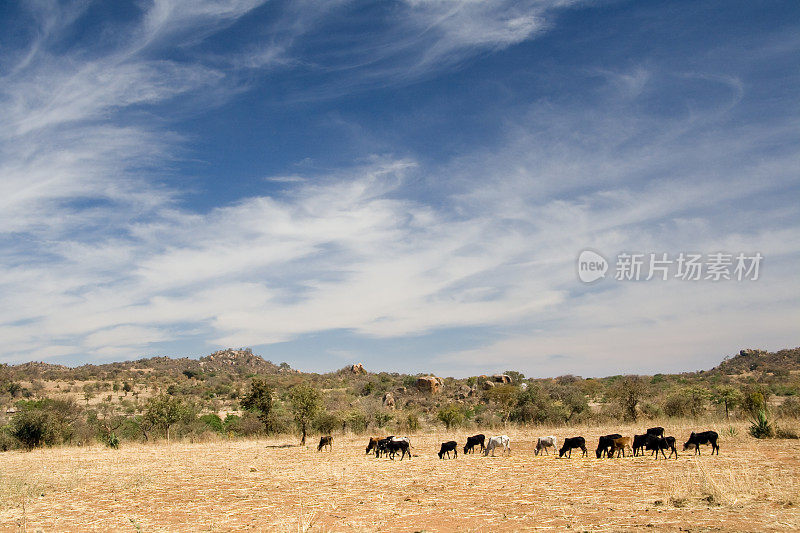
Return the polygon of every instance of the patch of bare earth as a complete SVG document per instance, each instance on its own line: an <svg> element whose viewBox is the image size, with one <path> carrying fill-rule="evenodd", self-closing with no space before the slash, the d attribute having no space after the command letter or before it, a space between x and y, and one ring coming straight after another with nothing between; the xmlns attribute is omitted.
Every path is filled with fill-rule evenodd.
<svg viewBox="0 0 800 533"><path fill-rule="evenodd" d="M335 437L333 453L317 452L315 447L273 447L287 440L230 441L196 444L125 445L118 451L97 447L51 449L0 453L0 531L231 531L235 530L314 531L386 530L401 531L475 531L562 530L617 531L622 529L716 531L783 531L800 528L800 441L761 441L740 437L721 440L722 455L711 457L705 447L700 458L684 452L677 461L644 457L597 460L591 449L587 459L573 452L572 459L533 455L534 436L551 432L509 430L513 449L510 456L487 457L461 454L454 460L438 460L438 443L454 438L463 444L465 433L414 436L414 460L393 461L364 455L365 437ZM567 432L586 436L589 446L595 445L600 430Z"/></svg>

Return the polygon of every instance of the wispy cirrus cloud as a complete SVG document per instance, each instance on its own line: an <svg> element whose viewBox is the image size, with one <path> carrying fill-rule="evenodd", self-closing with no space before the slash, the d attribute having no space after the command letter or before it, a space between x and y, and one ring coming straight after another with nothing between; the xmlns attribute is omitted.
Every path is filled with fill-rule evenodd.
<svg viewBox="0 0 800 533"><path fill-rule="evenodd" d="M798 212L785 193L797 187L796 116L740 119L751 88L736 75L671 70L653 63L591 71L602 80L568 103L538 99L502 112L501 138L433 162L402 149L336 168L258 176L257 182L281 186L201 209L189 203L178 164L197 132L180 131L169 117L198 115L251 89L253 71L265 76L288 68L301 78L311 72L326 72L307 91L322 98L378 85L404 84L460 66L466 59L514 46L545 31L563 2L406 2L381 19L381 32L362 27L355 42L327 49L344 34L327 37L328 21L351 14L349 3L289 5L259 34L223 54L203 42L247 19L262 1L158 2L143 4L137 19L111 24L118 30L110 46L61 48L54 45L84 13L83 6L39 9L28 46L1 58L10 67L0 78L0 329L5 344L0 361L52 358L69 361L135 357L197 338L205 346L265 346L332 331L369 339L399 339L465 327L492 330L478 347L444 351L431 363L458 374L483 366L489 356L495 365L604 373L602 364L636 367L642 350L685 354L673 364L718 358L714 343L786 343L793 339L797 286L788 267L800 253ZM764 279L750 285L608 285L598 293L579 286L573 272L576 254L587 245L605 251L760 250L770 261ZM734 307L740 298L762 310L753 321ZM628 337L624 350L614 339Z"/></svg>

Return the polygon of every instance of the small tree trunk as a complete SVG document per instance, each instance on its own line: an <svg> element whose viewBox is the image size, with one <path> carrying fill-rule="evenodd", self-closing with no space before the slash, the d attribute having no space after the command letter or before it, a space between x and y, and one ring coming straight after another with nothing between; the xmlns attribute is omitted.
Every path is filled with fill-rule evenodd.
<svg viewBox="0 0 800 533"><path fill-rule="evenodd" d="M304 422L301 427L302 431L301 446L304 446L306 442L306 425Z"/></svg>

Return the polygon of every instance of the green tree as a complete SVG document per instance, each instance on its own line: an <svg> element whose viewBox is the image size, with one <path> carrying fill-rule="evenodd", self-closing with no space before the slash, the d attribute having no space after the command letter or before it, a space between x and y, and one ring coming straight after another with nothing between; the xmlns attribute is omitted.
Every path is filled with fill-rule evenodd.
<svg viewBox="0 0 800 533"><path fill-rule="evenodd" d="M379 410L373 413L373 417L376 427L381 428L385 428L391 421L395 416L391 413L383 410Z"/></svg>
<svg viewBox="0 0 800 533"><path fill-rule="evenodd" d="M636 421L638 417L637 407L639 403L645 395L647 391L646 383L640 376L632 375L627 375L616 381L612 386L613 388L610 394L622 408L626 419Z"/></svg>
<svg viewBox="0 0 800 533"><path fill-rule="evenodd" d="M753 417L757 419L761 411L766 411L770 393L765 387L755 385L753 386L749 386L743 395L742 402L741 401L742 407Z"/></svg>
<svg viewBox="0 0 800 533"><path fill-rule="evenodd" d="M685 387L681 392L687 399L689 410L692 417L696 418L705 411L705 405L710 396L708 389L698 386L692 386L688 387Z"/></svg>
<svg viewBox="0 0 800 533"><path fill-rule="evenodd" d="M323 435L331 435L335 429L342 425L340 417L333 413L330 413L326 411L322 411L314 418L313 427Z"/></svg>
<svg viewBox="0 0 800 533"><path fill-rule="evenodd" d="M144 414L145 420L154 426L162 428L165 432L168 443L170 439L170 428L178 422L190 416L190 410L185 404L182 399L164 394L150 399Z"/></svg>
<svg viewBox="0 0 800 533"><path fill-rule="evenodd" d="M725 409L726 419L729 419L729 411L734 408L742 402L743 396L739 389L729 385L724 385L715 388L712 392L712 401L719 405L723 405Z"/></svg>
<svg viewBox="0 0 800 533"><path fill-rule="evenodd" d="M489 401L500 413L504 424L508 422L512 411L517 401L518 388L512 385L501 385L491 388L485 392L485 396Z"/></svg>
<svg viewBox="0 0 800 533"><path fill-rule="evenodd" d="M365 432L368 424L367 416L360 409L353 409L346 414L346 423L352 432L359 433Z"/></svg>
<svg viewBox="0 0 800 533"><path fill-rule="evenodd" d="M46 413L40 410L26 410L15 414L12 418L10 425L10 433L23 447L29 451L36 447L41 446L46 443L47 437L50 430L48 417Z"/></svg>
<svg viewBox="0 0 800 533"><path fill-rule="evenodd" d="M20 411L13 416L10 423L10 434L18 440L23 447L29 450L39 446L58 444L71 441L74 435L75 425L81 418L80 407L72 400L56 400L47 398L19 403Z"/></svg>
<svg viewBox="0 0 800 533"><path fill-rule="evenodd" d="M444 423L447 430L454 426L458 426L464 419L464 415L462 407L459 404L451 403L439 410L437 415L438 419Z"/></svg>
<svg viewBox="0 0 800 533"><path fill-rule="evenodd" d="M270 416L273 405L272 390L263 379L254 379L248 392L242 398L240 402L243 408L256 413L260 421L264 424L265 430L270 430Z"/></svg>
<svg viewBox="0 0 800 533"><path fill-rule="evenodd" d="M319 392L312 387L304 384L294 386L290 391L289 396L290 404L296 425L301 430L301 445L305 445L308 426L320 409L321 405L321 400Z"/></svg>

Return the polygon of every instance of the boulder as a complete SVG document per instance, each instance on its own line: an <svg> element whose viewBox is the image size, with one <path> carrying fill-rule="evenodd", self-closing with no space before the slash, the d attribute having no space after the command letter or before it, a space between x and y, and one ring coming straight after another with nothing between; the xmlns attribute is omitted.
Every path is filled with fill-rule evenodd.
<svg viewBox="0 0 800 533"><path fill-rule="evenodd" d="M422 376L417 379L417 386L420 391L430 394L435 394L439 392L441 388L442 384L442 379L434 376Z"/></svg>
<svg viewBox="0 0 800 533"><path fill-rule="evenodd" d="M496 383L508 384L512 383L512 380L510 376L503 374L496 374L492 376L492 380Z"/></svg>
<svg viewBox="0 0 800 533"><path fill-rule="evenodd" d="M459 389L459 391L457 397L460 399L465 399L473 395L473 389L470 387L466 385L462 385Z"/></svg>
<svg viewBox="0 0 800 533"><path fill-rule="evenodd" d="M390 410L394 410L396 405L395 398L391 392L387 392L383 398L383 408Z"/></svg>
<svg viewBox="0 0 800 533"><path fill-rule="evenodd" d="M482 382L482 388L485 390L487 390L491 389L495 387L495 383L492 381L486 380Z"/></svg>

